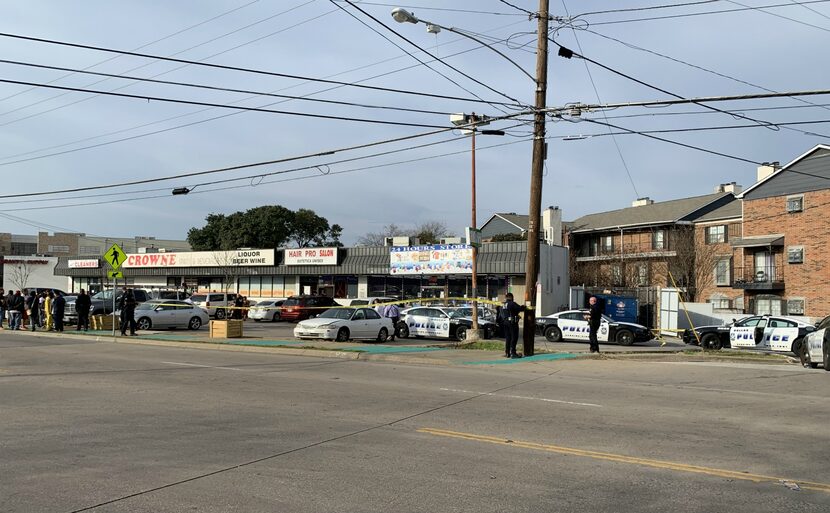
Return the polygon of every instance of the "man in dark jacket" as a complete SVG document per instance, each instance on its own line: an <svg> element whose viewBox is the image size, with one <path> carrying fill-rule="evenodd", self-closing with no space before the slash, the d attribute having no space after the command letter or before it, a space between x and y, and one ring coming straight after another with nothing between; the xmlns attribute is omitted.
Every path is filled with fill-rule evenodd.
<svg viewBox="0 0 830 513"><path fill-rule="evenodd" d="M598 301L596 297L592 296L589 300L589 312L585 315L586 319L589 323L589 331L590 353L599 353L599 346L597 337L597 333L601 323L603 308L602 304Z"/></svg>
<svg viewBox="0 0 830 513"><path fill-rule="evenodd" d="M81 289L75 303L76 312L78 316L76 331L80 331L81 330L88 331L89 327L89 316L91 305L91 301L90 296L86 294L85 290Z"/></svg>
<svg viewBox="0 0 830 513"><path fill-rule="evenodd" d="M512 358L521 358L516 351L519 333L519 316L520 312L524 311L526 307L518 305L515 301L512 293L507 293L505 297L505 302L502 307L500 313L500 320L505 336L505 357Z"/></svg>
<svg viewBox="0 0 830 513"><path fill-rule="evenodd" d="M31 331L36 331L36 329L39 325L39 311L38 296L35 290L31 290L29 295L26 299L26 307L29 312L29 316L30 324Z"/></svg>
<svg viewBox="0 0 830 513"><path fill-rule="evenodd" d="M134 316L136 302L134 294L132 289L128 289L122 294L120 302L121 319L120 328L122 336L126 336L126 331L129 324L130 336L136 336L136 322Z"/></svg>
<svg viewBox="0 0 830 513"><path fill-rule="evenodd" d="M52 300L53 317L56 332L64 332L63 325L63 319L65 311L65 305L66 301L64 296L60 293L56 291L53 291L55 295L53 302Z"/></svg>
<svg viewBox="0 0 830 513"><path fill-rule="evenodd" d="M19 289L13 296L10 291L9 299L7 300L8 308L11 313L10 329L15 330L19 330L22 322L22 315L25 307L23 298Z"/></svg>

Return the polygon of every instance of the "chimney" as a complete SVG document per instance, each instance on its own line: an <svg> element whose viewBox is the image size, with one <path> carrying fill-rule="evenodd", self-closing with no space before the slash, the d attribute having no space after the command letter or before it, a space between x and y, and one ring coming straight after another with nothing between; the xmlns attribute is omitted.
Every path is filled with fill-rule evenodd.
<svg viewBox="0 0 830 513"><path fill-rule="evenodd" d="M764 179L768 177L778 171L781 167L779 161L772 162L766 162L757 168L757 183Z"/></svg>
<svg viewBox="0 0 830 513"><path fill-rule="evenodd" d="M560 246L563 244L562 235L562 213L558 206L550 206L542 212L542 226L545 242L549 245L555 245Z"/></svg>
<svg viewBox="0 0 830 513"><path fill-rule="evenodd" d="M654 200L653 200L648 197L641 197L643 198L639 198L632 202L632 207L636 207L650 205L654 203Z"/></svg>
<svg viewBox="0 0 830 513"><path fill-rule="evenodd" d="M729 192L735 194L735 195L739 194L742 190L742 186L737 184L733 181L728 183L719 184L719 185L715 187L714 192L717 193Z"/></svg>

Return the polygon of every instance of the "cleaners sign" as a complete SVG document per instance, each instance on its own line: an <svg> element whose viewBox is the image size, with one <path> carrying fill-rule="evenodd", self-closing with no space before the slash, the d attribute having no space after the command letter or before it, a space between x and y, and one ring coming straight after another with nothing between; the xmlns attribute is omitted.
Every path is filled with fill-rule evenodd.
<svg viewBox="0 0 830 513"><path fill-rule="evenodd" d="M337 265L337 248L300 248L296 249L285 249L285 265Z"/></svg>
<svg viewBox="0 0 830 513"><path fill-rule="evenodd" d="M274 249L252 249L252 250L218 251L185 252L138 254L127 254L123 264L123 268L162 268L185 267L219 267L242 266L274 266Z"/></svg>

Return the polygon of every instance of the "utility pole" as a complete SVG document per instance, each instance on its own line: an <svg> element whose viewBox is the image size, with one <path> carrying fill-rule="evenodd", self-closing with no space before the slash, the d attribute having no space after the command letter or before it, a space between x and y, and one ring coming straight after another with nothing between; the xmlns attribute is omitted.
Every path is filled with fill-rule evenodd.
<svg viewBox="0 0 830 513"><path fill-rule="evenodd" d="M534 129L527 241L525 289L525 310L523 326L523 352L525 356L534 356L536 289L539 268L539 225L541 214L541 202L543 179L543 169L545 157L545 115L547 84L549 7L549 0L539 0L537 36L536 90L535 99Z"/></svg>
<svg viewBox="0 0 830 513"><path fill-rule="evenodd" d="M467 241L472 247L472 274L471 278L472 314L472 340L479 340L478 306L477 297L478 297L477 286L477 254L478 250L476 244L471 244L471 241ZM476 136L477 126L473 124L471 134L471 154L472 158L471 163L471 214L472 212L471 227L474 231L477 227L476 192ZM471 118L472 122L476 123L478 119L473 111Z"/></svg>

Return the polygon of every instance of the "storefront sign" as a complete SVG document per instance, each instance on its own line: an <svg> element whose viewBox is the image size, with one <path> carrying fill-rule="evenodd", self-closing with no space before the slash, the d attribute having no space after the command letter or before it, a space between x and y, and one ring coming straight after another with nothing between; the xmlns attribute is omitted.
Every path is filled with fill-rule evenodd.
<svg viewBox="0 0 830 513"><path fill-rule="evenodd" d="M337 248L300 248L296 249L285 249L285 265L337 265Z"/></svg>
<svg viewBox="0 0 830 513"><path fill-rule="evenodd" d="M472 261L473 246L468 245L435 245L432 246L392 247L390 255L390 274L394 275L447 274L471 274L473 266Z"/></svg>
<svg viewBox="0 0 830 513"><path fill-rule="evenodd" d="M201 267L274 266L274 249L253 249L251 250L187 252L138 254L127 254L123 268L161 268L184 267Z"/></svg>
<svg viewBox="0 0 830 513"><path fill-rule="evenodd" d="M68 268L99 268L99 261L96 259L81 259L79 260L68 260Z"/></svg>

